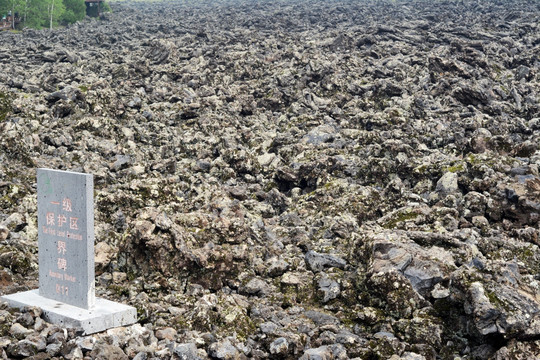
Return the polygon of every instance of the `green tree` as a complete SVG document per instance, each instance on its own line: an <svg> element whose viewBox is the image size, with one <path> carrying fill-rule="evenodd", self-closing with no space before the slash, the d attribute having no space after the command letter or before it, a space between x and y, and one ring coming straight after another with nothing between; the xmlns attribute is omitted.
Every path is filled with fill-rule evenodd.
<svg viewBox="0 0 540 360"><path fill-rule="evenodd" d="M62 23L66 24L75 22L84 19L86 12L86 8L84 0L0 0L0 18L10 12L13 14L18 13L22 22L22 26L39 29L44 28L52 28Z"/></svg>
<svg viewBox="0 0 540 360"><path fill-rule="evenodd" d="M48 0L26 0L25 7L23 13L23 23L25 27L35 28L39 29L46 25L47 13L47 8Z"/></svg>
<svg viewBox="0 0 540 360"><path fill-rule="evenodd" d="M84 19L86 14L86 8L84 0L63 0L65 8L65 12L62 16L62 20L66 23L73 23L80 20Z"/></svg>
<svg viewBox="0 0 540 360"><path fill-rule="evenodd" d="M62 16L65 11L65 6L62 0L49 0L47 6L48 14L47 18L49 27L51 30L53 27L58 25L58 21L60 20Z"/></svg>

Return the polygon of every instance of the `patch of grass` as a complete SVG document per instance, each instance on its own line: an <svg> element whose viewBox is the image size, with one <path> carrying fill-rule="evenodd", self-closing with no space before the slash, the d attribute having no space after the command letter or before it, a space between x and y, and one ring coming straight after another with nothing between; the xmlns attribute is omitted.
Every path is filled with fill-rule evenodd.
<svg viewBox="0 0 540 360"><path fill-rule="evenodd" d="M449 172L455 173L464 171L464 167L462 163L457 163L459 164L456 164L447 168L446 170Z"/></svg>

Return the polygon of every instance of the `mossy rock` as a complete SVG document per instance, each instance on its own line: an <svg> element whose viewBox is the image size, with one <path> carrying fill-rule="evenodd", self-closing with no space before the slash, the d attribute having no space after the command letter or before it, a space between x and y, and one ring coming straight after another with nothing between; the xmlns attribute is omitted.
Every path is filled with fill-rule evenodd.
<svg viewBox="0 0 540 360"><path fill-rule="evenodd" d="M0 91L0 122L4 121L12 110L13 108L13 95L9 93Z"/></svg>
<svg viewBox="0 0 540 360"><path fill-rule="evenodd" d="M455 164L450 166L447 168L446 169L447 172L458 173L459 173L463 172L467 170L466 165L466 163L459 162Z"/></svg>
<svg viewBox="0 0 540 360"><path fill-rule="evenodd" d="M20 250L14 248L10 246L4 246L0 248L0 265L10 269L13 273L17 273L23 275L27 275L32 269L31 262L29 254L25 254Z"/></svg>
<svg viewBox="0 0 540 360"><path fill-rule="evenodd" d="M407 212L399 214L395 217L395 218L383 224L383 228L389 229L393 229L397 227L398 224L412 220L416 219L420 214L412 212L408 213Z"/></svg>
<svg viewBox="0 0 540 360"><path fill-rule="evenodd" d="M113 284L108 286L108 289L114 292L117 296L121 297L125 296L129 296L129 288L119 285Z"/></svg>

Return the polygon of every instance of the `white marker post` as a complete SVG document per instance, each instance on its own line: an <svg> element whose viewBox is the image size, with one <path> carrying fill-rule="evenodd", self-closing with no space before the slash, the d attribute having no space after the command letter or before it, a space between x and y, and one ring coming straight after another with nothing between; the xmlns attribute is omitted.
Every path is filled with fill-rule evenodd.
<svg viewBox="0 0 540 360"><path fill-rule="evenodd" d="M136 308L103 299L95 299L94 251L93 175L72 172L44 169L37 169L38 202L38 240L39 262L39 290L33 290L0 297L14 307L35 306L42 308L46 320L59 325L82 328L87 335L114 327L129 325L136 322Z"/></svg>
<svg viewBox="0 0 540 360"><path fill-rule="evenodd" d="M95 306L94 264L94 223L93 200L93 179L92 175L71 172L37 169L38 202L38 233L39 265L39 295L89 310Z"/></svg>

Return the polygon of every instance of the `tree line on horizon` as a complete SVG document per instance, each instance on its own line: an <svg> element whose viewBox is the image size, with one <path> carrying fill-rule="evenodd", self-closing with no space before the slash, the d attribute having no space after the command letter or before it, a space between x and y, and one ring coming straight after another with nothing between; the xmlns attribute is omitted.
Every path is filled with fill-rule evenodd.
<svg viewBox="0 0 540 360"><path fill-rule="evenodd" d="M20 21L20 26L39 29L44 28L52 28L61 25L69 24L84 19L86 15L86 6L84 0L0 0L0 16L5 23L10 16L17 15Z"/></svg>

